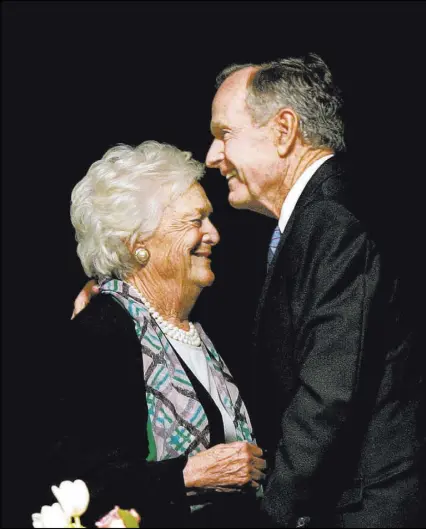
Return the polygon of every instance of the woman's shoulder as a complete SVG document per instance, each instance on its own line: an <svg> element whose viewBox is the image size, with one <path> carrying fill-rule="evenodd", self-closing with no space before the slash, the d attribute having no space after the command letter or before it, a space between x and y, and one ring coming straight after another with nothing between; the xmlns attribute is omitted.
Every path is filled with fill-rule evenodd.
<svg viewBox="0 0 426 529"><path fill-rule="evenodd" d="M62 365L61 370L66 366L70 373L85 371L85 377L99 378L105 380L113 380L118 373L122 374L121 378L126 379L129 366L134 367L134 361L140 358L140 343L136 333L133 319L127 311L109 295L103 294L97 294L90 302L69 324L60 348L61 352L60 359Z"/></svg>
<svg viewBox="0 0 426 529"><path fill-rule="evenodd" d="M71 322L71 328L74 333L85 334L100 337L111 337L115 335L132 333L136 335L133 320L129 313L110 295L106 294L99 294L94 296L86 308L81 311Z"/></svg>

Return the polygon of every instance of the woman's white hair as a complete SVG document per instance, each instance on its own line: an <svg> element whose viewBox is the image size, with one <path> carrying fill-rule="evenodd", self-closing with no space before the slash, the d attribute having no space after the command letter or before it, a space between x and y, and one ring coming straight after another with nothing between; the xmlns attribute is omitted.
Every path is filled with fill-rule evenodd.
<svg viewBox="0 0 426 529"><path fill-rule="evenodd" d="M101 159L92 164L84 178L74 187L71 197L71 221L75 229L78 255L87 276L99 278L112 277L124 279L133 271L136 263L129 249L138 240L143 240L151 236L157 228L166 207L187 190L194 183L200 180L204 173L204 165L193 159L191 153L182 151L172 145L150 141L146 141L136 147L120 144L108 150Z"/></svg>

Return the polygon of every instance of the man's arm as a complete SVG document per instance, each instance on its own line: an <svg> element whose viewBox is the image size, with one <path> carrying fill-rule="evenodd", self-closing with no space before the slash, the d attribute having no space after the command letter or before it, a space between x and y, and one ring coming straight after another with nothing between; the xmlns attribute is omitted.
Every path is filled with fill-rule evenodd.
<svg viewBox="0 0 426 529"><path fill-rule="evenodd" d="M93 296L99 294L99 287L96 281L93 279L88 281L78 295L74 302L74 309L71 318L71 320L80 312L86 307L92 297Z"/></svg>
<svg viewBox="0 0 426 529"><path fill-rule="evenodd" d="M366 350L367 335L381 323L372 316L379 311L376 306L384 298L378 294L380 257L375 247L358 221L344 208L336 203L320 202L305 209L291 235L295 275L289 282L296 350L303 359L296 392L281 419L282 436L275 457L275 468L266 489L263 507L270 520L280 525L286 525L297 516L308 516L319 506L323 508L328 500L332 505L341 480L345 473L345 464L351 455L344 452L349 426L356 424L358 390L367 391L360 382L364 372L365 355L374 352Z"/></svg>

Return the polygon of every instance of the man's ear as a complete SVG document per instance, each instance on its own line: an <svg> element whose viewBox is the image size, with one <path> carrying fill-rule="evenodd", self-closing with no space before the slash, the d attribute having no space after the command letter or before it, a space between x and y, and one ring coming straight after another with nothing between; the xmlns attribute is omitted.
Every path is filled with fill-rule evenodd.
<svg viewBox="0 0 426 529"><path fill-rule="evenodd" d="M274 119L274 123L276 135L276 140L277 150L280 157L285 157L293 148L300 129L299 119L296 113L290 108L282 108L277 113Z"/></svg>

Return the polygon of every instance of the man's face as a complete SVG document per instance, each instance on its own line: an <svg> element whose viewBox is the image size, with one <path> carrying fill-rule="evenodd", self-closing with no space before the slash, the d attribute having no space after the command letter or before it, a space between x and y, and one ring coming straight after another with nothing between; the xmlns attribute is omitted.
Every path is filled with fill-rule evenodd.
<svg viewBox="0 0 426 529"><path fill-rule="evenodd" d="M277 152L272 120L263 126L257 126L252 123L252 119L246 104L246 84L250 74L254 72L254 68L247 68L233 74L223 82L215 96L212 107L211 131L214 138L206 158L206 165L211 168L217 168L228 181L229 189L228 200L233 207L239 209L250 209L259 212L262 196L276 180L279 173L280 159Z"/></svg>

